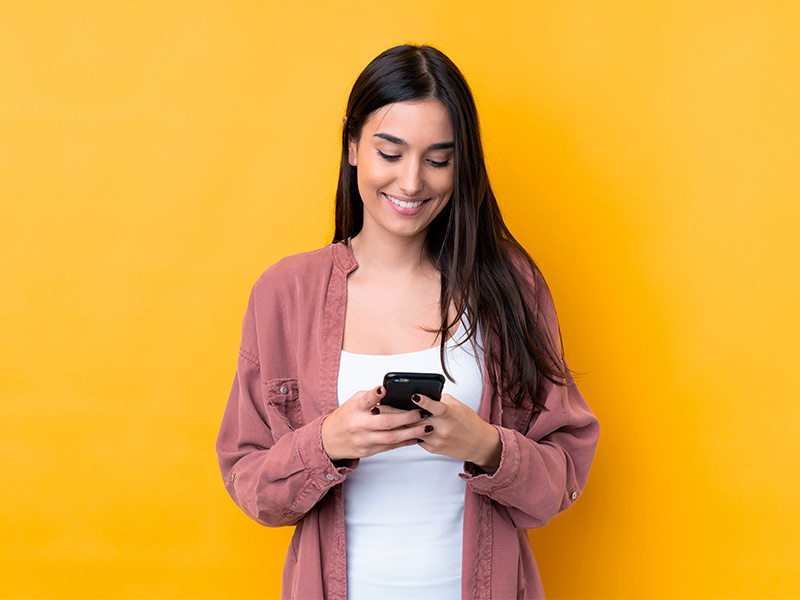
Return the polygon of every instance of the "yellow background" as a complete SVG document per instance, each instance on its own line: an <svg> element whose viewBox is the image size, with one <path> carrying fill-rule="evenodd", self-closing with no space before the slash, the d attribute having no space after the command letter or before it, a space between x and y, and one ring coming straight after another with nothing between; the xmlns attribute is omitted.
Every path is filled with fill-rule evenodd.
<svg viewBox="0 0 800 600"><path fill-rule="evenodd" d="M800 319L800 4L783 1L565 2L424 2L13 2L0 1L0 363L1 397L0 598L275 598L290 530L262 529L237 509L223 489L212 448L235 366L241 318L253 280L280 256L321 246L330 239L341 118L349 89L359 71L382 49L406 41L435 43L451 56L471 81L481 114L491 176L510 227L537 260L554 291L570 366L583 373L579 386L602 422L601 441L586 492L574 508L530 536L551 598L800 597L800 384L798 378Z"/></svg>

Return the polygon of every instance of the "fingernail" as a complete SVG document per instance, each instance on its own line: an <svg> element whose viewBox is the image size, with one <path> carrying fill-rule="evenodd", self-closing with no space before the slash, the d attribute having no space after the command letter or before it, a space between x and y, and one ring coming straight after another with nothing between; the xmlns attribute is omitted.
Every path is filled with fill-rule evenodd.
<svg viewBox="0 0 800 600"><path fill-rule="evenodd" d="M413 394L411 397L412 401L416 403L420 402L421 398L418 394Z"/></svg>
<svg viewBox="0 0 800 600"><path fill-rule="evenodd" d="M376 391L376 393L378 396L382 396L384 394L384 390L383 386L379 386Z"/></svg>
<svg viewBox="0 0 800 600"><path fill-rule="evenodd" d="M426 433L431 433L433 430L434 429L432 425L431 426L430 424L425 426L424 431Z"/></svg>
<svg viewBox="0 0 800 600"><path fill-rule="evenodd" d="M419 414L420 412L420 418L423 419L431 415L432 414L423 409L420 409Z"/></svg>
<svg viewBox="0 0 800 600"><path fill-rule="evenodd" d="M370 409L371 414L376 415L380 414L380 408L376 406L375 406Z"/></svg>
<svg viewBox="0 0 800 600"><path fill-rule="evenodd" d="M424 443L423 442L423 440L418 438L417 440L416 440L418 444Z"/></svg>

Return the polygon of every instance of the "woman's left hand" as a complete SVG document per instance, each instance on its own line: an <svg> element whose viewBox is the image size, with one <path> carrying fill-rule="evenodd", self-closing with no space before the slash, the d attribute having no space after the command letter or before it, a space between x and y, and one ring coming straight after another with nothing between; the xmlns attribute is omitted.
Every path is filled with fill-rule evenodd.
<svg viewBox="0 0 800 600"><path fill-rule="evenodd" d="M493 474L499 466L502 448L499 433L496 428L485 421L473 410L448 394L443 394L440 401L435 401L425 396L415 395L412 399L419 407L431 413L423 422L434 428L419 442L420 447L431 453L449 456L472 463L488 473Z"/></svg>

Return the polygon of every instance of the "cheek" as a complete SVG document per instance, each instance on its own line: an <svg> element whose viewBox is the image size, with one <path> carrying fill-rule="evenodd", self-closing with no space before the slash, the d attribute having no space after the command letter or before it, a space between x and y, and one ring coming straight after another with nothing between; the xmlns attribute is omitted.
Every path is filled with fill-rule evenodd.
<svg viewBox="0 0 800 600"><path fill-rule="evenodd" d="M377 183L374 179L374 175L370 172L365 171L359 168L357 180L359 193L363 201L374 197L376 193L376 188L379 187Z"/></svg>
<svg viewBox="0 0 800 600"><path fill-rule="evenodd" d="M391 172L389 166L370 158L366 159L363 157L359 158L358 177L359 189L371 189L383 187L392 180Z"/></svg>
<svg viewBox="0 0 800 600"><path fill-rule="evenodd" d="M449 197L452 193L454 186L454 180L452 170L448 173L443 173L434 180L437 192L442 195Z"/></svg>

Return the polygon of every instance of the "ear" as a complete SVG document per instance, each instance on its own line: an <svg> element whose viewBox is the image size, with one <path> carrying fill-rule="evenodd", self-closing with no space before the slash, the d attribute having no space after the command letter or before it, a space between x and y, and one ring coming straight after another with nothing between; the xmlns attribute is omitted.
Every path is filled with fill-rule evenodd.
<svg viewBox="0 0 800 600"><path fill-rule="evenodd" d="M357 166L357 153L358 143L354 140L350 138L349 145L349 164L354 167Z"/></svg>

